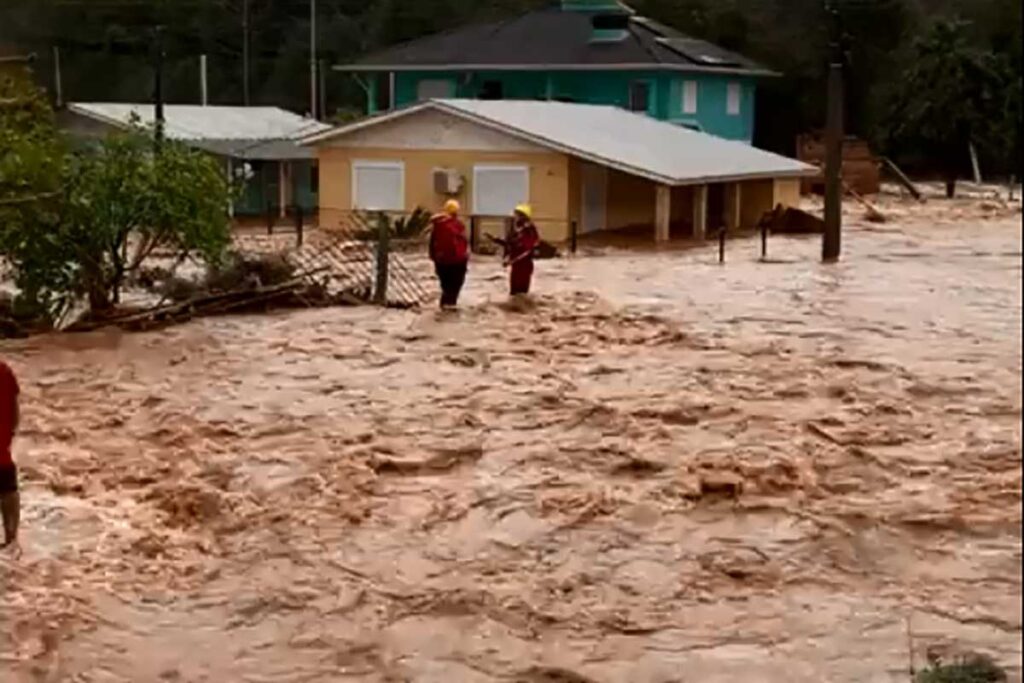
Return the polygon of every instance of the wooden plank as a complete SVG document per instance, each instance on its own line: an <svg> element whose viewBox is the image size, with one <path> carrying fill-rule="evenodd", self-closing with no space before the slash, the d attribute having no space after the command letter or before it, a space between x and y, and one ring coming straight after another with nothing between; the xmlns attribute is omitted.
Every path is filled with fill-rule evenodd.
<svg viewBox="0 0 1024 683"><path fill-rule="evenodd" d="M881 161L896 177L899 183L917 200L922 200L922 196L920 192L908 177L896 165L892 160L886 157L882 157Z"/></svg>

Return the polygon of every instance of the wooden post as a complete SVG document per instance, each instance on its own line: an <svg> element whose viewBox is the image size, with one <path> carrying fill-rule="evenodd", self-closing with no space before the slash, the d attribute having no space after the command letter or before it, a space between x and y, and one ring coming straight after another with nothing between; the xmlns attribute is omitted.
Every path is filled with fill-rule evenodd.
<svg viewBox="0 0 1024 683"><path fill-rule="evenodd" d="M296 235L297 247L303 246L304 240L304 219L302 206L296 203L294 207L295 217Z"/></svg>
<svg viewBox="0 0 1024 683"><path fill-rule="evenodd" d="M695 239L702 240L706 239L707 225L707 201L708 189L707 185L701 185L697 186L693 186L693 236Z"/></svg>
<svg viewBox="0 0 1024 683"><path fill-rule="evenodd" d="M376 284L374 294L374 301L380 305L386 305L389 273L389 252L390 230L390 218L383 212L378 215L378 240L376 258Z"/></svg>
<svg viewBox="0 0 1024 683"><path fill-rule="evenodd" d="M655 238L657 242L668 242L670 238L671 200L671 187L666 185L659 184L656 188L655 221Z"/></svg>
<svg viewBox="0 0 1024 683"><path fill-rule="evenodd" d="M767 255L768 221L762 221L760 226L761 230L761 258L762 260L766 259Z"/></svg>
<svg viewBox="0 0 1024 683"><path fill-rule="evenodd" d="M470 218L470 237L469 235L470 249L471 253L477 253L478 247L478 217L475 215L471 215Z"/></svg>
<svg viewBox="0 0 1024 683"><path fill-rule="evenodd" d="M278 162L279 177L278 182L278 194L279 216L282 220L286 218L287 206L287 190L288 166L288 162L282 160Z"/></svg>
<svg viewBox="0 0 1024 683"><path fill-rule="evenodd" d="M233 164L232 160L229 156L226 161L226 173L228 182L230 187L234 187ZM235 213L234 198L228 200L228 212L229 218L234 218Z"/></svg>
<svg viewBox="0 0 1024 683"><path fill-rule="evenodd" d="M274 208L269 199L266 203L266 209L265 214L267 230L267 235L272 235L276 219Z"/></svg>
<svg viewBox="0 0 1024 683"><path fill-rule="evenodd" d="M575 219L570 222L570 253L575 255L577 253L578 243L578 223Z"/></svg>
<svg viewBox="0 0 1024 683"><path fill-rule="evenodd" d="M824 218L825 222L822 251L822 261L827 262L838 261L841 252L842 186L843 105L842 101L843 91L841 64L834 62L830 66L828 81L828 117L826 135L825 202Z"/></svg>
<svg viewBox="0 0 1024 683"><path fill-rule="evenodd" d="M725 247L726 233L726 229L724 226L719 229L718 233L719 243L719 263L725 263Z"/></svg>

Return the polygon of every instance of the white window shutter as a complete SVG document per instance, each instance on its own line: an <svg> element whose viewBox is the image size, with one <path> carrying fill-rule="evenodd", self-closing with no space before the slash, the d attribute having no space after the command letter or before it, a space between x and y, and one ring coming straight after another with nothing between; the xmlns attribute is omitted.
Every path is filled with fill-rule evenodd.
<svg viewBox="0 0 1024 683"><path fill-rule="evenodd" d="M683 99L682 110L684 114L697 114L698 110L698 81L685 81L683 84Z"/></svg>
<svg viewBox="0 0 1024 683"><path fill-rule="evenodd" d="M739 115L741 111L742 95L742 87L740 83L734 82L729 82L727 88L727 114L734 116Z"/></svg>
<svg viewBox="0 0 1024 683"><path fill-rule="evenodd" d="M510 216L516 205L529 202L529 169L524 166L492 165L476 165L473 172L473 213L482 216Z"/></svg>
<svg viewBox="0 0 1024 683"><path fill-rule="evenodd" d="M422 101L433 99L442 99L452 97L452 82L442 79L420 80L417 85L417 100Z"/></svg>
<svg viewBox="0 0 1024 683"><path fill-rule="evenodd" d="M352 201L354 209L393 211L404 211L404 163L398 162L354 161L352 168Z"/></svg>

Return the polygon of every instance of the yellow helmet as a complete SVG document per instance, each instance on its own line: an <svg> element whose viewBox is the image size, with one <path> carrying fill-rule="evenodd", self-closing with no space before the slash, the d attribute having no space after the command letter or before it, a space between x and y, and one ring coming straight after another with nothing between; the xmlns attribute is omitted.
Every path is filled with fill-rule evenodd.
<svg viewBox="0 0 1024 683"><path fill-rule="evenodd" d="M532 207L528 204L520 204L515 207L514 212L521 214L527 218L532 219Z"/></svg>
<svg viewBox="0 0 1024 683"><path fill-rule="evenodd" d="M454 199L449 199L444 203L443 208L444 213L450 215L456 215L460 212L461 208L459 202Z"/></svg>

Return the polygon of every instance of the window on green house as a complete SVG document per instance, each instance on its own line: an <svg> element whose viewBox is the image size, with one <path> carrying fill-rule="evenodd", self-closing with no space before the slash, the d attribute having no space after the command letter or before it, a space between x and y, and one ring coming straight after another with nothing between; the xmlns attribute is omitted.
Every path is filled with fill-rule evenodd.
<svg viewBox="0 0 1024 683"><path fill-rule="evenodd" d="M646 81L635 81L630 84L629 91L629 111L646 113L649 107L650 91L650 84Z"/></svg>
<svg viewBox="0 0 1024 683"><path fill-rule="evenodd" d="M501 81L493 80L483 81L478 97L482 100L499 100L503 99L503 85Z"/></svg>

